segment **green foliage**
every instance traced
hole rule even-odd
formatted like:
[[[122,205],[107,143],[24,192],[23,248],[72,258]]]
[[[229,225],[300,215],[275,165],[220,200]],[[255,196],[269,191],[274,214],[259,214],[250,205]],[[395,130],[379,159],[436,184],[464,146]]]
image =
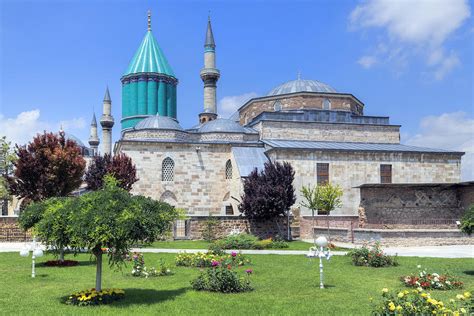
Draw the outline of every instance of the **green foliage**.
[[[184,252],[178,254],[175,259],[176,264],[177,266],[196,267],[208,267],[212,266],[212,262],[223,262],[227,265],[238,266],[242,266],[250,263],[250,259],[244,255],[240,253],[234,252],[232,254],[218,253],[209,252],[205,253],[197,252],[199,253],[188,253]]]
[[[197,279],[191,281],[192,288],[198,291],[206,291],[226,293],[234,293],[251,291],[253,290],[249,278],[250,273],[247,273],[247,277],[240,277],[236,272],[232,270],[232,267],[220,265],[208,269],[200,274]]]
[[[214,242],[209,246],[209,250],[215,251],[221,249],[279,249],[288,248],[289,244],[283,240],[277,238],[275,239],[270,238],[263,240],[259,240],[256,236],[249,234],[242,233],[240,234],[230,235],[222,239],[218,240]]]
[[[124,298],[125,294],[124,290],[120,289],[106,289],[99,291],[93,288],[88,290],[77,292],[72,294],[66,299],[65,303],[69,305],[85,306],[98,305],[109,304],[113,302]]]
[[[383,252],[379,243],[378,242],[371,246],[369,246],[364,244],[362,247],[353,249],[348,252],[347,256],[351,257],[353,264],[357,266],[379,267],[396,266],[398,265],[396,258],[388,255]]]
[[[216,239],[216,233],[215,229],[216,227],[219,223],[217,219],[210,217],[204,222],[204,229],[202,233],[203,239],[209,242],[210,242]]]
[[[474,231],[474,204],[471,204],[469,208],[466,211],[462,218],[461,223],[461,228],[460,226],[461,231],[469,235],[471,235]]]
[[[11,147],[11,143],[7,141],[5,136],[0,137],[0,200],[6,200],[6,199],[10,200],[11,198],[9,191],[9,188],[7,178],[13,171],[13,163],[16,161],[17,157],[13,151]]]
[[[314,216],[314,211],[319,211],[319,214],[325,214],[329,215],[334,209],[342,206],[342,202],[341,200],[343,193],[342,188],[338,185],[333,185],[330,183],[323,185],[317,185],[312,188],[309,186],[303,186],[301,190],[304,200],[300,203],[302,206],[312,210]]]

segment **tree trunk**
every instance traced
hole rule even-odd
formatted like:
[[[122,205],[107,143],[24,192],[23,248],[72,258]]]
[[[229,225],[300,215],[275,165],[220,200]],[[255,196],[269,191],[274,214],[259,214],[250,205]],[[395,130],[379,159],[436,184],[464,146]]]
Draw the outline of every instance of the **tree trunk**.
[[[95,287],[96,291],[101,291],[102,289],[101,283],[102,277],[102,251],[99,247],[99,250],[95,252],[96,260],[96,285]]]
[[[65,251],[63,247],[60,247],[59,258],[59,260],[61,263],[64,262],[64,257]]]
[[[331,242],[330,233],[329,217],[329,212],[327,212],[327,226],[328,242],[328,244],[329,242],[328,247]]]

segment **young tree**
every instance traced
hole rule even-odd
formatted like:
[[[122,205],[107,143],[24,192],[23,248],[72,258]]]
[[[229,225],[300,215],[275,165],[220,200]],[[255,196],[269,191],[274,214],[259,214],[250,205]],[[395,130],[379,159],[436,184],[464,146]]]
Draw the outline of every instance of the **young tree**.
[[[120,266],[124,263],[125,255],[129,252],[132,245],[142,241],[151,242],[170,229],[172,224],[179,214],[175,208],[166,203],[157,201],[141,196],[133,196],[118,186],[118,181],[112,177],[106,176],[103,188],[97,191],[93,191],[77,197],[68,218],[67,232],[71,241],[71,246],[76,250],[87,249],[96,257],[96,290],[100,291],[102,287],[102,257],[104,253],[108,256],[110,266]],[[46,212],[42,220],[46,220]]]
[[[313,224],[314,229],[314,215],[315,211],[327,215],[327,220],[328,238],[329,236],[329,215],[331,211],[338,207],[342,207],[342,202],[341,198],[343,194],[343,190],[338,185],[334,186],[330,182],[323,185],[317,185],[313,188],[307,186],[303,186],[301,190],[304,200],[300,204],[305,207],[309,208],[312,212]],[[314,230],[313,233],[314,236]]]
[[[130,191],[133,185],[138,179],[136,176],[136,167],[132,162],[131,158],[123,153],[111,157],[108,153],[103,156],[95,156],[92,161],[86,173],[85,179],[88,189],[93,191],[98,190],[103,186],[104,178],[107,173],[115,177],[119,182],[119,186],[125,190]]]
[[[30,203],[20,214],[19,221],[20,227],[26,230],[33,227],[38,236],[45,245],[58,255],[61,262],[64,262],[64,250],[70,243],[69,235],[66,228],[68,224],[70,213],[74,209],[74,205],[76,202],[76,198],[72,197],[61,197],[57,198],[51,198],[43,201]]]
[[[289,215],[290,207],[295,203],[296,199],[293,185],[294,175],[294,171],[291,165],[287,162],[281,163],[266,162],[263,170],[259,173],[256,168],[243,182],[244,192],[238,209],[249,218],[264,220],[274,220],[280,216]]]
[[[7,215],[8,209],[8,201],[11,200],[11,196],[9,192],[9,188],[7,179],[13,171],[13,163],[16,159],[16,156],[12,150],[10,146],[10,142],[7,141],[5,136],[0,137],[0,200],[2,208],[0,211],[0,215]]]
[[[80,186],[85,167],[85,161],[81,154],[81,150],[73,140],[66,140],[63,132],[58,136],[54,133],[39,134],[25,147],[16,146],[15,152],[18,158],[13,164],[15,169],[12,177],[9,177],[10,192],[18,197],[33,201],[40,201],[52,197],[59,197],[68,195]]]

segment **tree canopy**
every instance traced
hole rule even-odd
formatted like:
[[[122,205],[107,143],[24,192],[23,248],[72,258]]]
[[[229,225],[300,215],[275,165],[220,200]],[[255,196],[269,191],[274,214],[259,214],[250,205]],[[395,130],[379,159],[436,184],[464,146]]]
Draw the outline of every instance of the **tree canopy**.
[[[86,164],[81,154],[81,150],[75,142],[71,140],[66,140],[63,132],[58,135],[46,132],[42,134],[39,134],[25,147],[16,146],[15,152],[18,158],[13,164],[15,168],[12,177],[9,177],[10,192],[20,198],[25,198],[32,201],[38,201],[53,197],[66,196],[79,187],[82,182],[82,178]]]
[[[139,179],[136,176],[136,168],[130,157],[123,153],[120,153],[112,157],[108,154],[101,156],[94,156],[86,173],[85,178],[88,190],[99,190],[103,185],[105,176],[109,174],[118,180],[120,187],[130,192],[133,184]]]
[[[239,210],[249,218],[258,219],[273,219],[276,217],[287,214],[296,200],[293,184],[294,176],[294,171],[291,165],[287,162],[279,163],[268,162],[264,164],[264,169],[260,172],[256,169],[243,181],[244,193],[242,200],[239,206]]]

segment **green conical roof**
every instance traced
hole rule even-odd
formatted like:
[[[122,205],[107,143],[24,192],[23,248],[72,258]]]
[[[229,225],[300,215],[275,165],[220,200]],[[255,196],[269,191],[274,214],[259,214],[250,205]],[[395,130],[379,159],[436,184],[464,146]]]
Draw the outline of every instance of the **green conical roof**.
[[[158,73],[170,76],[175,77],[174,73],[169,64],[166,58],[153,35],[151,31],[152,30],[148,30],[141,44],[130,63],[124,76],[137,73]]]

